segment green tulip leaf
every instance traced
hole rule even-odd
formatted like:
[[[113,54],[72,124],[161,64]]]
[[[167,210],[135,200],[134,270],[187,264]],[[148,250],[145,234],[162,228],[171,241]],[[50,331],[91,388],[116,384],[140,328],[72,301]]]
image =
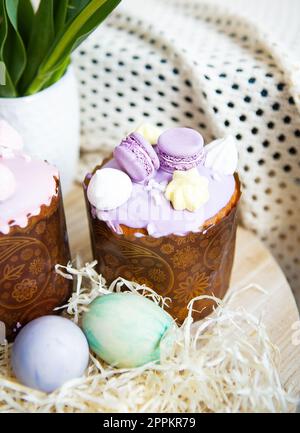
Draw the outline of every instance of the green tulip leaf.
[[[80,43],[88,37],[95,29],[112,11],[120,2],[122,0],[89,0],[87,3],[67,24],[62,35],[58,35],[48,54],[42,63],[39,69],[36,77],[28,88],[25,93],[30,94],[38,92],[43,87],[55,70],[60,68],[66,57],[70,56],[71,52],[78,47]]]
[[[62,78],[66,71],[71,61],[70,57],[69,57],[65,59],[65,60],[59,68],[53,72],[53,73],[44,85],[42,89],[40,90],[42,90],[54,84],[59,81],[60,78]]]
[[[33,24],[28,46],[27,53],[29,59],[20,84],[20,91],[23,93],[34,79],[45,56],[53,42],[55,36],[54,25],[54,21],[53,0],[41,0],[37,11],[34,17]]]
[[[34,12],[31,1],[29,0],[19,0],[18,15],[18,24],[19,32],[23,40],[25,46],[27,47],[29,42],[34,18]]]
[[[71,54],[106,18],[122,0],[40,0],[37,11],[34,11],[30,0],[0,0],[0,61],[4,63],[5,75],[6,80],[5,85],[0,85],[0,97],[14,97],[34,94],[55,83],[64,75],[70,63]]]
[[[26,65],[27,58],[24,44],[21,36],[18,29],[18,12],[19,0],[6,0],[5,4],[7,13],[8,21],[8,35],[4,50],[5,52],[5,60],[6,66],[15,85],[16,86],[21,77]]]
[[[68,5],[68,9],[67,18],[66,22],[70,22],[79,12],[81,12],[84,7],[86,7],[90,0],[69,0]]]
[[[7,71],[7,66],[5,56],[5,48],[8,37],[9,32],[8,25],[8,19],[5,6],[5,0],[0,0],[0,60],[3,64],[5,68],[1,67],[1,73],[5,72],[4,73],[4,77],[1,77],[1,79],[4,78],[5,83],[0,82],[0,97],[16,97],[17,93],[14,85],[11,78],[8,69]]]
[[[67,18],[69,0],[54,0],[54,19],[55,35],[56,35],[63,31]]]

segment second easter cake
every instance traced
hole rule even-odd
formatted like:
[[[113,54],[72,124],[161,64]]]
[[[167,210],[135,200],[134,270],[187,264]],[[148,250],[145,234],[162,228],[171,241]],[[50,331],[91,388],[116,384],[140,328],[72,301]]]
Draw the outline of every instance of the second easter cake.
[[[109,282],[120,276],[155,289],[161,295],[171,299],[169,311],[178,322],[182,322],[187,314],[187,306],[190,300],[199,295],[213,295],[222,298],[228,289],[234,254],[236,230],[236,210],[240,195],[240,185],[237,173],[238,156],[235,142],[232,137],[217,140],[205,146],[202,136],[195,130],[188,128],[174,128],[161,132],[149,125],[144,125],[136,131],[125,137],[115,149],[113,157],[86,176],[84,183],[94,257],[98,260],[98,269]],[[202,318],[212,310],[211,300],[200,300],[195,305],[194,319]]]

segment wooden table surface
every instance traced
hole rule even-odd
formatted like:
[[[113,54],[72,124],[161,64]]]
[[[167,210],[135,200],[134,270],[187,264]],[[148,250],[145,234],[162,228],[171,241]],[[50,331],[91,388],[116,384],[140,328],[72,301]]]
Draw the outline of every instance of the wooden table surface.
[[[299,319],[299,315],[293,295],[285,277],[280,268],[266,247],[252,234],[242,228],[238,228],[237,243],[235,260],[231,283],[231,290],[235,290],[254,283],[264,288],[269,293],[263,294],[254,289],[249,290],[236,297],[233,303],[242,305],[249,311],[258,316],[263,315],[263,319],[272,340],[281,350],[281,380],[286,385],[292,385],[296,392],[300,394],[300,345],[293,344],[293,335],[296,331],[291,328]],[[81,187],[77,184],[65,199],[65,205],[72,255],[80,255],[84,263],[92,260],[88,226],[84,200]]]

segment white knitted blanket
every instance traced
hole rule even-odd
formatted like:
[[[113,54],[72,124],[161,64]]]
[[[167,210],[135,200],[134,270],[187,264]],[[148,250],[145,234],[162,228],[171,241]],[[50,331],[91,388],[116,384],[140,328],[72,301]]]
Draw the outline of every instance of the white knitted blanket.
[[[243,189],[241,205],[241,217],[243,225],[256,233],[266,243],[281,265],[300,301],[300,259],[299,255],[300,239],[299,217],[300,205],[300,123],[299,119],[300,101],[300,70],[276,44],[253,23],[243,17],[230,13],[221,7],[195,0],[125,0],[120,7],[102,27],[89,38],[75,55],[75,63],[80,83],[82,120],[82,160],[80,178],[118,143],[122,136],[143,120],[151,122],[164,128],[181,125],[193,127],[201,132],[207,142],[229,133],[235,136],[239,145],[240,161],[240,173]]]

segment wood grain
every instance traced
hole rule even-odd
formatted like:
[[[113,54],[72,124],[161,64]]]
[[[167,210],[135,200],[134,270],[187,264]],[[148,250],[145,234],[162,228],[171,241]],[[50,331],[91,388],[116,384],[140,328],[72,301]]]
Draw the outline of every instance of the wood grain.
[[[294,298],[285,276],[271,254],[255,236],[242,228],[238,228],[237,245],[234,266],[231,283],[231,291],[239,290],[250,284],[257,284],[266,290],[267,294],[261,293],[254,288],[240,294],[232,301],[232,305],[242,305],[250,312],[263,319],[272,340],[279,348],[281,353],[281,378],[283,383],[288,386],[292,386],[295,391],[300,395],[300,345],[293,344],[293,337],[294,331],[291,326],[300,319]],[[83,194],[81,186],[76,185],[70,193],[65,197],[65,207],[71,248],[73,259],[79,255],[83,263],[92,260],[88,225]]]

